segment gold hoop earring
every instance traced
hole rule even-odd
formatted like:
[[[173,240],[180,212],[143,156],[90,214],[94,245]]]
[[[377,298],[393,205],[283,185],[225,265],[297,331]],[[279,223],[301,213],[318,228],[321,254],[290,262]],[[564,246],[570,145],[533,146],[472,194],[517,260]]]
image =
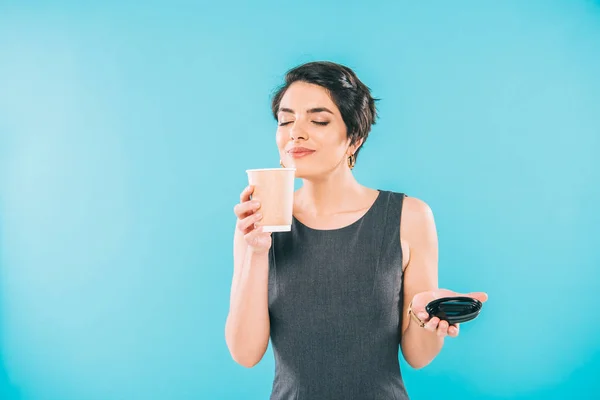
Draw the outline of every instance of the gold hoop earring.
[[[280,161],[280,165],[282,168],[286,168],[285,167],[281,160]]]
[[[356,161],[355,155],[353,154],[348,157],[348,165],[351,170],[354,168]]]

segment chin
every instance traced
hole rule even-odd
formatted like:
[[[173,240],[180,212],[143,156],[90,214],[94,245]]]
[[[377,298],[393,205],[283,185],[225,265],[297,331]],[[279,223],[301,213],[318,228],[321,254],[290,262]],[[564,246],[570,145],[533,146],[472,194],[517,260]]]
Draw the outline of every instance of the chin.
[[[317,177],[321,175],[325,172],[322,167],[322,165],[315,165],[315,163],[305,162],[302,160],[293,160],[296,162],[290,162],[289,167],[296,169],[295,173],[295,177],[302,179],[309,179]],[[285,163],[286,167],[289,164]]]
[[[295,167],[293,168],[296,168],[295,175],[296,178],[304,178],[306,177],[305,170],[306,169]]]
[[[296,170],[295,173],[295,177],[298,178],[302,178],[304,177],[306,172],[306,168],[298,167],[300,166],[296,165],[290,163],[289,167],[286,163],[286,167],[293,168],[297,169]]]
[[[295,177],[301,179],[308,179],[315,178],[323,174],[323,172],[313,168],[301,167],[296,166],[295,169],[296,167]]]

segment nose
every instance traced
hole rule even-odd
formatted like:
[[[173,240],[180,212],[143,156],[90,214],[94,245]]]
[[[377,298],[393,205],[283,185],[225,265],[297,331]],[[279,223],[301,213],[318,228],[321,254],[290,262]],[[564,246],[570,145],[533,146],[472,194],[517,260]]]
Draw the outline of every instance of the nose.
[[[295,123],[294,123],[289,131],[290,139],[293,141],[297,140],[301,138],[305,140],[307,139],[307,135],[306,131],[300,126],[302,125],[297,122]]]

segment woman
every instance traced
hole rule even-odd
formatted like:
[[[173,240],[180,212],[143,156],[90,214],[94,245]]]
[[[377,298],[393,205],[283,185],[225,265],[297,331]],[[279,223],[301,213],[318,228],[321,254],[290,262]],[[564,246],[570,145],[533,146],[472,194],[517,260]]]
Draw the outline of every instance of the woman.
[[[285,83],[273,98],[272,111],[278,123],[276,138],[282,165],[294,167],[303,184],[294,197],[292,232],[266,233],[254,226],[261,219],[260,204],[250,199],[252,187],[245,188],[234,210],[238,218],[234,239],[234,272],[226,331],[227,344],[234,361],[251,368],[261,360],[271,339],[276,365],[271,399],[408,399],[397,360],[399,347],[408,364],[419,369],[430,363],[439,352],[447,336],[456,337],[460,327],[428,316],[425,305],[435,298],[461,295],[453,291],[438,289],[438,245],[433,215],[426,202],[400,193],[372,189],[359,184],[351,172],[376,118],[375,101],[367,88],[348,67],[328,62],[311,62],[287,72]],[[469,293],[471,297],[486,301],[486,293]]]

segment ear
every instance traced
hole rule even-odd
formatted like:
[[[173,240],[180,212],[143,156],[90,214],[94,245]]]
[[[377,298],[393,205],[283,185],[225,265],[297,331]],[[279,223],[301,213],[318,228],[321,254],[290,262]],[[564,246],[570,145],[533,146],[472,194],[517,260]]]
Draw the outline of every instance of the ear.
[[[353,144],[349,146],[348,150],[349,156],[355,154],[355,153],[361,146],[364,140],[363,138],[360,138]],[[349,142],[350,144],[350,141]]]

